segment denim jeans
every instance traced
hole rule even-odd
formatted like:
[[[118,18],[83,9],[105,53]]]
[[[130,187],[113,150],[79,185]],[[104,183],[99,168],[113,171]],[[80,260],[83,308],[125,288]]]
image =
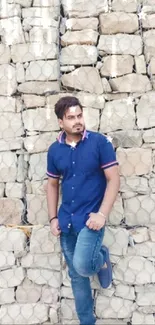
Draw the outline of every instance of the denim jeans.
[[[78,234],[71,227],[69,233],[61,233],[60,238],[61,247],[67,264],[69,269],[69,275],[71,279],[71,282],[73,293],[75,300],[76,311],[80,321],[80,325],[94,325],[96,320],[93,311],[93,300],[89,277],[97,273],[103,265],[105,261],[104,258],[103,253],[100,251],[104,234],[104,228],[98,231],[92,230],[85,226]]]

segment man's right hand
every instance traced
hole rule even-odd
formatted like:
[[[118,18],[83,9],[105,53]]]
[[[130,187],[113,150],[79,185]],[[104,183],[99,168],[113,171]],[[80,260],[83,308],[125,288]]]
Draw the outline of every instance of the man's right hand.
[[[58,219],[56,218],[55,218],[51,221],[50,226],[51,231],[54,236],[59,236],[61,232],[60,228],[59,227]]]

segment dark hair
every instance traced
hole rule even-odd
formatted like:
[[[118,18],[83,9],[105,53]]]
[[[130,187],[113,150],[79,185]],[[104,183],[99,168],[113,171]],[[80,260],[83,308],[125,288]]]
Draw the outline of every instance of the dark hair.
[[[79,100],[78,99],[78,98],[71,96],[67,96],[60,98],[58,101],[55,105],[55,113],[58,119],[63,119],[63,117],[68,109],[73,106],[79,106],[83,111],[82,106]]]

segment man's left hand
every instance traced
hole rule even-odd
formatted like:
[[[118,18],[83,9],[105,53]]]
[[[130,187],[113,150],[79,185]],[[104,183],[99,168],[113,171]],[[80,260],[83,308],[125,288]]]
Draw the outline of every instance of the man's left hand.
[[[86,225],[89,229],[96,230],[100,230],[105,225],[105,221],[106,221],[104,217],[101,214],[97,213],[90,213],[89,215],[89,219],[87,220]]]

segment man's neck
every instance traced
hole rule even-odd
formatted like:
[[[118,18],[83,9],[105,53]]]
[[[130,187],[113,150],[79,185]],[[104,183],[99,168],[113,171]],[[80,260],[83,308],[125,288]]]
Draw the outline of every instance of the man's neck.
[[[82,138],[82,134],[78,134],[77,136],[77,134],[73,135],[69,134],[66,133],[66,143],[71,144],[69,143],[75,142],[75,143],[79,142]]]

